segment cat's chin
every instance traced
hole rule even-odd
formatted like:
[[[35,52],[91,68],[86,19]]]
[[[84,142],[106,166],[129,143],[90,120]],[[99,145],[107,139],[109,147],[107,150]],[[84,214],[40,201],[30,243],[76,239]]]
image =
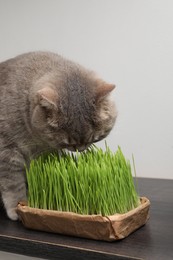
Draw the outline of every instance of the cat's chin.
[[[70,147],[69,147],[65,149],[71,152],[78,152],[76,151],[81,152],[84,150],[80,150],[76,148]]]

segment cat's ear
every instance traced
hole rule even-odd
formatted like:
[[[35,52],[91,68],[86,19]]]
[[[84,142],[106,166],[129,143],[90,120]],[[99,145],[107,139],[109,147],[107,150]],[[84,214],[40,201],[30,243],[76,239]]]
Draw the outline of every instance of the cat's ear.
[[[99,85],[96,93],[96,100],[99,101],[103,99],[114,90],[116,86],[114,84],[110,84],[106,83],[103,82],[103,83]]]
[[[44,107],[48,108],[49,109],[53,108],[57,108],[58,95],[57,95],[56,91],[52,88],[48,86],[46,87],[45,87],[41,89],[37,92],[38,101],[41,106]]]

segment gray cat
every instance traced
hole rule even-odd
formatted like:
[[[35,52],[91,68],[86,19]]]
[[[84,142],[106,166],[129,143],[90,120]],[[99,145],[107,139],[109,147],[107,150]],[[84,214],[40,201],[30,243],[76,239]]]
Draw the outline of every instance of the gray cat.
[[[56,54],[47,52],[34,52],[21,55],[7,61],[0,63],[0,190],[2,198],[8,217],[13,220],[19,219],[15,209],[18,202],[22,200],[26,200],[25,165],[28,165],[31,158],[34,158],[44,151],[50,151],[54,150],[59,151],[64,148],[73,151],[77,150],[81,151],[85,149],[93,143],[99,141],[108,135],[114,125],[117,114],[114,102],[110,101],[109,97],[109,93],[114,89],[114,85],[108,84],[101,80],[92,72]]]

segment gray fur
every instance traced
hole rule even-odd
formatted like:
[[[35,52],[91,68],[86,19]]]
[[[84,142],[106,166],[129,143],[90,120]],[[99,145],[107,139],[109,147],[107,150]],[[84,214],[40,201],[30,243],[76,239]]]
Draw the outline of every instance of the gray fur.
[[[34,52],[21,55],[7,61],[0,63],[0,190],[3,202],[8,216],[15,221],[18,217],[15,211],[18,201],[26,199],[25,170],[24,164],[29,164],[29,159],[35,157],[42,152],[55,150],[58,151],[64,148],[71,150],[83,150],[93,143],[102,139],[109,133],[113,126],[117,115],[114,104],[108,97],[114,86],[107,84],[96,77],[94,73],[85,69],[79,65],[63,58],[57,54],[46,52]]]

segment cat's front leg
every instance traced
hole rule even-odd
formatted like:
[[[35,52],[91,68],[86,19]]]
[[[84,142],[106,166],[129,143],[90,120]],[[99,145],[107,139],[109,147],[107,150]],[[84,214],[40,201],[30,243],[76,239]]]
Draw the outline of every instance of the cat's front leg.
[[[16,210],[16,209],[18,202],[22,201],[26,201],[26,187],[25,183],[20,181],[16,182],[15,179],[13,184],[11,181],[8,181],[8,186],[7,184],[6,189],[4,189],[0,192],[3,194],[1,194],[4,206],[6,210],[7,216],[12,220],[18,220],[18,216]]]
[[[16,151],[8,151],[0,152],[1,157],[0,160],[0,189],[2,200],[8,216],[11,220],[15,220],[19,219],[17,214],[16,209],[18,202],[22,201],[26,201],[27,198],[26,193],[26,182],[24,164],[24,160],[20,154]],[[2,159],[2,155],[6,154],[5,158],[3,155],[3,161]]]

